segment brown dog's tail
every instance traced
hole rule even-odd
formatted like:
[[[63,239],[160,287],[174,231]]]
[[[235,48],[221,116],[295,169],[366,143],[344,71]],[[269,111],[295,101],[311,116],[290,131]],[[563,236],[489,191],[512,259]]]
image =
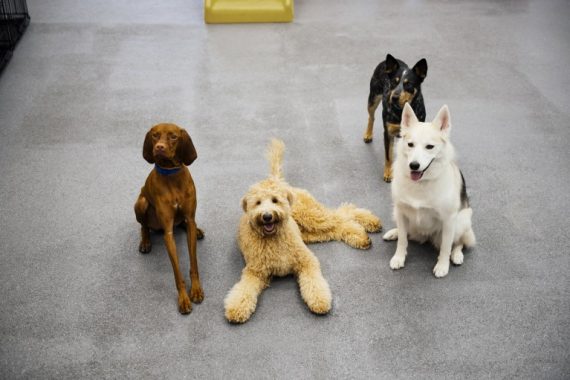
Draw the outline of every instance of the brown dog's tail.
[[[281,180],[285,180],[282,173],[282,165],[283,157],[285,149],[285,145],[283,141],[278,139],[273,138],[268,147],[266,155],[270,165],[270,174],[275,177]]]

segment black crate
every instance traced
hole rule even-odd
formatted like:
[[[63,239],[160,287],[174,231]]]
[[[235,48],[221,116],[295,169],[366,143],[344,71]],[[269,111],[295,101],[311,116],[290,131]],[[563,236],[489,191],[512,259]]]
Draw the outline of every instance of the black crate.
[[[12,53],[18,41],[24,32],[30,21],[26,0],[0,0],[0,71],[2,70],[12,55]]]

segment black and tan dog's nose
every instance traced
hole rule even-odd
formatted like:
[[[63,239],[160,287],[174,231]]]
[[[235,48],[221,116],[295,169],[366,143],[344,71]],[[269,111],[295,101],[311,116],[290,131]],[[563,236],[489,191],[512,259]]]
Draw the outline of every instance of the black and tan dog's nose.
[[[262,217],[263,221],[265,222],[269,222],[271,221],[273,217],[271,213],[264,213]]]
[[[418,170],[420,166],[420,164],[416,161],[414,161],[410,163],[409,166],[411,170]]]

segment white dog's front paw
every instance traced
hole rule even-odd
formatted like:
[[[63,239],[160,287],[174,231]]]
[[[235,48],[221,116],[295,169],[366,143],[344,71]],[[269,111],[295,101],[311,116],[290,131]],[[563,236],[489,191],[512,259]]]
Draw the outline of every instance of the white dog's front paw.
[[[449,268],[449,260],[438,260],[438,261],[433,270],[434,275],[438,278],[444,277],[448,274]]]
[[[462,264],[464,260],[464,256],[461,249],[454,249],[452,253],[451,254],[451,259],[452,263],[456,265],[460,265]]]
[[[398,232],[397,228],[395,228],[390,230],[383,235],[383,239],[389,241],[397,240],[398,236]]]
[[[398,269],[403,268],[405,263],[405,255],[402,255],[397,253],[391,258],[390,263],[390,268],[395,270]]]

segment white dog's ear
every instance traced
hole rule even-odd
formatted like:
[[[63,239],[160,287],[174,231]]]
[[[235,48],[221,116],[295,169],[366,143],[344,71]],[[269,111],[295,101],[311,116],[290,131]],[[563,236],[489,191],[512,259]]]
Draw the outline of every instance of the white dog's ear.
[[[418,120],[412,108],[409,104],[410,103],[406,103],[403,110],[402,114],[401,123],[401,127],[405,129],[405,128],[409,128],[412,124],[418,123]]]
[[[294,196],[292,192],[288,190],[287,191],[287,199],[291,207],[293,204],[294,200]]]
[[[443,105],[432,122],[433,125],[437,128],[443,132],[447,133],[451,130],[450,113],[447,105]]]
[[[247,198],[244,196],[241,200],[241,205],[244,212],[247,212]]]

